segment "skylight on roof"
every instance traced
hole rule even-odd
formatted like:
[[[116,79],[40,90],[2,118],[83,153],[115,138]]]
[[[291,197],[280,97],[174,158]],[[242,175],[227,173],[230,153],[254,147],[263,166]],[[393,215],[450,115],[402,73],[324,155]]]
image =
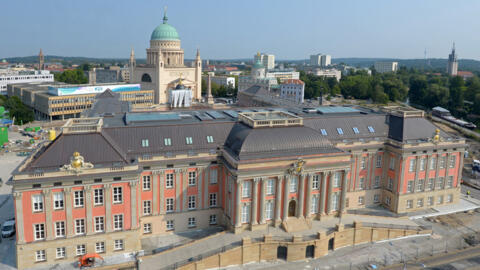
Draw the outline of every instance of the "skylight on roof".
[[[320,130],[322,135],[327,136],[327,131],[324,129],[322,129]]]
[[[142,147],[149,147],[149,140],[147,139],[142,139]]]
[[[171,146],[171,138],[164,138],[164,142],[165,146]]]
[[[190,145],[191,143],[192,145],[193,141],[192,137],[186,137],[186,144]]]
[[[368,126],[368,129],[370,133],[374,133],[375,131],[373,127],[372,126]]]
[[[359,134],[359,131],[357,127],[354,127],[352,128],[355,134]]]
[[[337,128],[337,131],[339,135],[343,135],[344,133],[342,128]]]

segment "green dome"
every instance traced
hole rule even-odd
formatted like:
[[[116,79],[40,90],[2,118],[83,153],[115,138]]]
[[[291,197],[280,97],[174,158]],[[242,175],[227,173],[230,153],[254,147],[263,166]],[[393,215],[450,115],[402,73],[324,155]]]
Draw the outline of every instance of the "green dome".
[[[165,15],[163,19],[163,24],[160,25],[155,28],[151,35],[151,40],[180,40],[180,38],[175,28],[167,23],[168,19],[166,15]]]
[[[261,62],[260,60],[257,60],[253,66],[254,69],[257,69],[264,68],[264,66]]]

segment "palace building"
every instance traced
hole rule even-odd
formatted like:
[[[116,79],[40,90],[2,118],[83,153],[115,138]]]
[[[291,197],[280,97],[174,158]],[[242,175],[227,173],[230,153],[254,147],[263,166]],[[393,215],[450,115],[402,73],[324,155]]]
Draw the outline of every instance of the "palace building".
[[[73,261],[82,254],[95,252],[104,257],[141,251],[141,239],[160,235],[221,225],[236,233],[246,230],[267,230],[267,226],[280,226],[289,232],[310,228],[312,220],[322,220],[356,209],[377,205],[399,214],[431,208],[435,206],[459,203],[460,181],[466,140],[440,130],[425,118],[423,111],[397,107],[386,107],[379,111],[356,107],[320,107],[306,112],[293,108],[258,108],[238,110],[212,110],[141,113],[126,112],[102,118],[70,119],[56,138],[41,148],[18,167],[13,176],[13,189],[17,228],[17,264],[19,269]]]

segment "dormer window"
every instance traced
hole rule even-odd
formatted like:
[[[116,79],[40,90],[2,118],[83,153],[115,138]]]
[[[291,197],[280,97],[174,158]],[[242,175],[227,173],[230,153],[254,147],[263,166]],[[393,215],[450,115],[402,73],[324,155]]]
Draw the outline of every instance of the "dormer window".
[[[206,137],[207,139],[207,143],[213,143],[214,141],[213,136],[210,136],[210,135]]]
[[[167,146],[171,146],[171,138],[164,138],[164,145]]]
[[[368,126],[368,129],[370,133],[374,133],[375,131],[373,127],[372,126]]]
[[[193,141],[192,137],[186,137],[185,140],[186,138],[186,143],[187,145],[191,145],[193,142]]]
[[[354,127],[352,128],[355,134],[359,134],[359,131],[357,127]]]
[[[343,135],[344,133],[343,134],[343,129],[341,128],[337,128],[337,131],[339,135]]]
[[[143,139],[142,142],[142,147],[149,147],[149,140],[147,139]]]
[[[327,136],[327,131],[324,129],[322,129],[320,130],[322,135]]]

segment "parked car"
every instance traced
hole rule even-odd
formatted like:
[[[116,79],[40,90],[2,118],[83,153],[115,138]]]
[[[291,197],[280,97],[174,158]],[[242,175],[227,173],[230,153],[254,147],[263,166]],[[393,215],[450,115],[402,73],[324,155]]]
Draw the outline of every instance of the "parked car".
[[[5,221],[2,225],[2,237],[5,238],[9,237],[15,234],[15,220],[13,219]]]

